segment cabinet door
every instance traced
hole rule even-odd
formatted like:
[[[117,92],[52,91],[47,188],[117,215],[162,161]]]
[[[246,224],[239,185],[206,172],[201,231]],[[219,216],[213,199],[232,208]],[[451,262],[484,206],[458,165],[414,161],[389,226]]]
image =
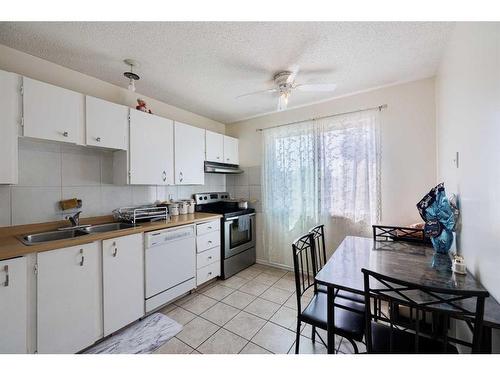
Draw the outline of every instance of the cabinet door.
[[[23,106],[24,128],[23,135],[29,137],[51,140],[73,143],[80,142],[80,134],[83,129],[83,94],[82,94],[24,77],[23,80]]]
[[[21,99],[20,90],[20,77],[17,75],[0,70],[0,111],[2,118],[0,122],[0,184],[18,184],[18,128],[21,117],[20,105]]]
[[[234,164],[239,164],[238,147],[238,139],[232,137],[226,136],[224,136],[224,161],[225,163]]]
[[[131,109],[130,116],[130,184],[159,185],[168,185],[173,184],[173,175],[174,171],[173,158],[173,121],[168,119],[143,112]]]
[[[109,102],[104,100],[88,96],[86,96],[86,144],[88,145],[114,149],[118,149],[127,150],[127,139],[128,117],[129,111],[128,107]]]
[[[223,135],[213,132],[207,130],[205,135],[206,153],[206,159],[207,161],[223,163],[224,162],[223,157]]]
[[[103,241],[103,250],[102,254],[103,264],[103,299],[104,321],[104,336],[108,335],[138,319],[144,315],[144,265],[143,234],[134,234],[131,235]]]
[[[98,244],[93,243],[38,253],[37,298],[37,347],[39,353],[75,353],[92,344],[102,336],[102,317],[100,271],[99,263]]]
[[[26,258],[22,257],[4,261],[0,261],[0,354],[13,353],[27,353],[27,269]]]
[[[192,184],[204,184],[204,170],[205,148],[205,130],[203,129],[177,122],[175,122],[175,128],[174,132],[175,140],[175,184],[187,185]]]

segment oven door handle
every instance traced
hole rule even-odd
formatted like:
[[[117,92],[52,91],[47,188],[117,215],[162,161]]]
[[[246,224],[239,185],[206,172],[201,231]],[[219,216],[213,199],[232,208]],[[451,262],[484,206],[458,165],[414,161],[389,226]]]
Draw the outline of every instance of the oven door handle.
[[[238,216],[229,218],[226,220],[224,221],[228,223],[238,219],[242,217],[243,216],[248,216],[246,215],[240,215],[242,216]],[[247,215],[251,217],[256,215],[256,213],[252,213]]]

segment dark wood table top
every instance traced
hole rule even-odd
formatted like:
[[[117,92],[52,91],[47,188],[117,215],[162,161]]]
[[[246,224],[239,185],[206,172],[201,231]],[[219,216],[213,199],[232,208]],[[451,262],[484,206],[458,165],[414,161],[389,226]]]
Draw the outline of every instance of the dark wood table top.
[[[446,255],[435,256],[434,249],[427,246],[404,242],[375,242],[372,238],[354,237],[348,236],[343,241],[316,277],[317,282],[324,285],[361,294],[364,294],[364,285],[362,268],[399,279],[424,285],[445,288],[452,290],[478,290],[483,291],[486,289],[469,273],[465,275],[459,275],[451,272],[451,259]],[[484,324],[491,327],[500,328],[500,304],[491,296],[486,299],[485,305]]]

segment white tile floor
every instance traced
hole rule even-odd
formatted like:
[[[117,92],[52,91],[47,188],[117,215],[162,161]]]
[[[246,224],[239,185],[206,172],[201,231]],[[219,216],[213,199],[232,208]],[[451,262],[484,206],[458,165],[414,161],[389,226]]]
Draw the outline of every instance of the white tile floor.
[[[256,264],[226,280],[219,280],[201,288],[167,306],[160,311],[185,326],[181,332],[158,349],[155,353],[162,354],[278,354],[295,353],[296,305],[295,286],[293,273],[279,269]],[[326,354],[326,348],[318,338],[314,344],[311,340],[311,327],[303,324],[300,341],[300,353],[309,354]],[[348,341],[336,336],[336,346],[338,353],[352,353],[352,348]],[[326,332],[319,329],[319,333],[326,342]],[[364,352],[364,344],[358,343],[359,350]]]

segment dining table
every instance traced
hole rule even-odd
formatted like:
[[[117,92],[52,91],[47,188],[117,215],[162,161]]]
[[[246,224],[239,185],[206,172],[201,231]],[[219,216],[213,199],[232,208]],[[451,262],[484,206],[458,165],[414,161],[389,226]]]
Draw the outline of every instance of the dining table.
[[[438,287],[458,291],[486,291],[483,285],[468,271],[464,274],[458,274],[451,271],[451,257],[447,254],[437,254],[430,245],[418,243],[399,241],[376,241],[372,238],[347,236],[342,242],[315,277],[317,283],[327,288],[327,348],[329,354],[333,354],[335,349],[334,311],[335,307],[335,297],[339,290],[346,291],[364,296],[364,278],[361,269],[365,269],[401,280],[427,286]],[[500,329],[500,305],[491,295],[485,299],[481,352],[486,353],[492,353],[492,329]]]

